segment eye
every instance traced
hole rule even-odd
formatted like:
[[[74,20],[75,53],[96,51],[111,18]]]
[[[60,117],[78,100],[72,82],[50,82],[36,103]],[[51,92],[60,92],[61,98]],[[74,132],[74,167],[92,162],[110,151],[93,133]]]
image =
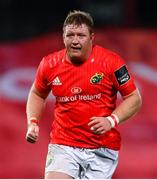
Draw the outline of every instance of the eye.
[[[83,34],[78,34],[79,37],[85,37],[85,35]]]
[[[67,34],[66,37],[73,37],[75,35],[71,34]]]

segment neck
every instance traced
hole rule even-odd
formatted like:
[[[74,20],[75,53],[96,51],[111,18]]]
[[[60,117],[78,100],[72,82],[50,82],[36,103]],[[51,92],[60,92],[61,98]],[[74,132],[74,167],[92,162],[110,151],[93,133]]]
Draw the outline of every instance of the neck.
[[[87,60],[88,60],[88,59],[90,56],[92,52],[92,47],[93,46],[89,47],[88,51],[86,52],[85,56],[79,57],[71,57],[67,54],[69,53],[66,53],[66,57],[67,61],[73,64],[77,65],[81,65],[82,64]]]

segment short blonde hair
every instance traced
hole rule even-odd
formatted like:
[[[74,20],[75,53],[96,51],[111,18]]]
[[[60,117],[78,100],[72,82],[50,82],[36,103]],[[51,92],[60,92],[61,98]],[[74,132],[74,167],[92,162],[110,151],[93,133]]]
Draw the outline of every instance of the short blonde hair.
[[[91,33],[93,32],[93,28],[94,24],[93,19],[90,14],[83,11],[77,10],[73,10],[75,11],[70,11],[67,16],[64,22],[63,26],[63,30],[64,32],[64,28],[68,25],[72,24],[76,25],[80,26],[78,25],[86,24],[88,26],[90,34]]]

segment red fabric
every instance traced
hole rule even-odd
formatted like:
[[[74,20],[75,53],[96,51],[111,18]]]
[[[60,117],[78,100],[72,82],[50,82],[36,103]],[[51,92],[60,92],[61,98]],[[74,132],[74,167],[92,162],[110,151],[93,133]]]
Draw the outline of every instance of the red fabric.
[[[51,143],[55,143],[73,146],[78,147],[95,148],[104,146],[115,150],[119,150],[120,146],[121,138],[119,133],[115,128],[103,135],[98,135],[93,132],[88,125],[91,117],[96,116],[106,116],[110,115],[116,106],[116,96],[118,89],[122,95],[123,94],[127,95],[136,89],[132,77],[125,83],[121,85],[118,85],[114,72],[126,63],[122,60],[119,56],[112,52],[99,46],[93,46],[92,52],[89,58],[83,64],[79,66],[75,66],[67,61],[65,57],[66,57],[65,50],[62,50],[53,54],[51,54],[46,57],[44,57],[38,68],[35,83],[36,88],[40,91],[46,91],[51,89],[53,94],[56,98],[55,114],[52,126],[51,137]],[[72,91],[74,88],[81,90],[76,92]],[[100,78],[96,83],[94,78]]]

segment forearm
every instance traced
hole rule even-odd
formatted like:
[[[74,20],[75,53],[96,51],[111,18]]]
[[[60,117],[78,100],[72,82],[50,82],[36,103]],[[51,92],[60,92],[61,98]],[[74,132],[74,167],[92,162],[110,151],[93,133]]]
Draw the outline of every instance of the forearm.
[[[124,99],[117,107],[113,112],[113,114],[117,115],[117,117],[118,117],[120,121],[119,123],[121,123],[126,120],[129,119],[129,118],[134,116],[139,110],[141,106],[142,102],[141,97],[138,90],[136,90],[136,91],[132,93],[132,94],[127,97],[124,98]]]

